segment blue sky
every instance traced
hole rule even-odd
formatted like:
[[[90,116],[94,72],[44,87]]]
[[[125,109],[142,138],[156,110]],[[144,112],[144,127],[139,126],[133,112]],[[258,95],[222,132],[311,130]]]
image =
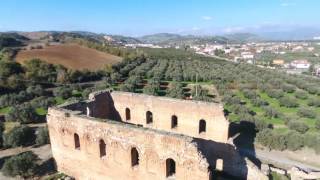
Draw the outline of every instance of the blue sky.
[[[278,29],[298,26],[319,27],[320,12],[319,14],[320,0],[1,0],[0,13],[0,31],[8,31],[12,30],[25,31],[54,30],[68,31],[79,30],[113,34],[121,34],[135,36],[154,33],[163,32],[186,34],[210,34],[229,33],[247,31],[262,31],[265,29]]]

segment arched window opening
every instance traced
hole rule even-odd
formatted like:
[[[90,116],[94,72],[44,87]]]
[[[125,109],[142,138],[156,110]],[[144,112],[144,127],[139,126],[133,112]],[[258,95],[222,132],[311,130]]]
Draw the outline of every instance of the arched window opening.
[[[139,165],[139,154],[136,148],[132,148],[131,151],[131,166],[133,167]]]
[[[125,109],[125,113],[126,121],[132,120],[131,119],[130,109],[128,108]]]
[[[216,162],[216,168],[215,169],[219,171],[223,171],[223,159],[217,159]]]
[[[79,149],[80,151],[80,139],[78,134],[76,132],[74,135],[74,143],[75,149]]]
[[[199,134],[205,132],[206,132],[206,121],[202,119],[199,121]]]
[[[176,172],[176,165],[174,160],[170,158],[166,160],[166,177],[174,176]]]
[[[146,123],[149,124],[153,123],[153,116],[151,112],[149,111],[147,111],[146,114]]]
[[[173,128],[177,128],[178,124],[178,119],[176,115],[173,115],[171,118],[171,126],[172,130]]]
[[[106,156],[106,145],[104,141],[104,140],[101,139],[99,142],[100,157],[100,158]]]

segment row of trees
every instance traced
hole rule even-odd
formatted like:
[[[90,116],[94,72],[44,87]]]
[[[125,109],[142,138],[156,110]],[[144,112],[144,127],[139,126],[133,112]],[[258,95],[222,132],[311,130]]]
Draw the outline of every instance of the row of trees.
[[[27,61],[23,67],[18,62],[10,61],[0,60],[0,88],[6,90],[6,89],[13,90],[20,90],[35,84],[43,84],[47,86],[51,85],[55,83],[77,83],[96,80],[100,80],[105,73],[101,71],[95,72],[86,71],[70,70],[60,65],[49,64],[38,59],[32,59],[34,60]]]
[[[281,133],[274,131],[270,129],[264,129],[257,134],[256,139],[257,141],[266,147],[270,148],[268,149],[283,150],[288,149],[294,151],[301,149],[303,147],[308,147],[312,148],[318,153],[320,153],[320,137],[315,134],[308,133],[308,134],[303,135],[299,133],[294,131],[290,131],[286,133]]]
[[[49,142],[49,136],[47,127],[43,127],[39,128],[35,131],[34,129],[30,127],[25,125],[21,125],[21,126],[14,127],[13,129],[8,132],[4,134],[2,129],[4,128],[0,129],[1,138],[2,142],[0,147],[10,148],[22,146],[28,146],[36,144],[37,145],[41,145],[48,144]]]

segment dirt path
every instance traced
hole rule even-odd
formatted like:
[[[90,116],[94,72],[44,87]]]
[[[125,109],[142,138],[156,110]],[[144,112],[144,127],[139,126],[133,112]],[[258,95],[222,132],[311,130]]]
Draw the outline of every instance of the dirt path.
[[[291,152],[283,151],[285,152],[275,151],[270,151],[266,150],[256,149],[254,153],[253,151],[246,149],[240,149],[241,154],[245,154],[247,156],[252,156],[257,158],[261,161],[265,163],[273,164],[279,167],[286,169],[290,169],[295,166],[305,170],[306,171],[320,171],[320,162],[316,160],[320,158],[320,156],[313,153],[307,152],[309,150],[305,150],[296,152]]]

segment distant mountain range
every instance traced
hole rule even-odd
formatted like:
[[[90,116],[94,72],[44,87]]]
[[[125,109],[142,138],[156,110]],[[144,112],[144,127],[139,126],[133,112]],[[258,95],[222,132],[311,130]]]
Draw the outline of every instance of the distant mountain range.
[[[288,30],[270,31],[272,30],[261,32],[256,32],[257,36],[258,34],[259,36],[269,40],[291,40],[295,41],[304,40],[312,40],[320,36],[320,29],[316,28],[299,27],[301,28],[286,29]]]
[[[49,31],[27,32],[12,32],[0,33],[0,36],[13,37],[20,41],[53,39],[58,41],[73,38],[81,38],[96,42],[104,43],[127,44],[148,43],[162,45],[169,45],[173,46],[178,45],[190,45],[212,43],[219,43],[223,44],[232,43],[260,42],[266,41],[287,40],[311,40],[315,38],[320,36],[320,30],[316,29],[306,28],[299,28],[301,29],[285,30],[273,32],[268,29],[268,31],[262,31],[254,33],[240,33],[228,34],[216,36],[204,36],[188,35],[184,35],[169,33],[161,33],[143,36],[141,37],[133,37],[118,35],[113,35],[93,33],[92,32],[78,31],[65,32],[59,31]]]
[[[139,40],[145,43],[160,44],[176,45],[187,44],[196,44],[215,43],[227,43],[229,39],[225,38],[227,37],[219,36],[203,36],[185,35],[185,36],[177,34],[163,33],[158,33],[160,34],[156,34],[144,36],[138,38]]]

